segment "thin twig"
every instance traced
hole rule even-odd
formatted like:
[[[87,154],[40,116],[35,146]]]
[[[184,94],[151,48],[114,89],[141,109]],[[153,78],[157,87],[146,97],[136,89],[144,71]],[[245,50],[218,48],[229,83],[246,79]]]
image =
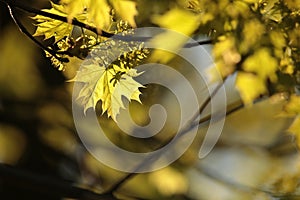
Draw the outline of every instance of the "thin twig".
[[[190,43],[188,43],[184,45],[184,48],[190,48],[195,47],[201,45],[206,45],[213,44],[213,40],[209,39],[210,40],[206,40]]]

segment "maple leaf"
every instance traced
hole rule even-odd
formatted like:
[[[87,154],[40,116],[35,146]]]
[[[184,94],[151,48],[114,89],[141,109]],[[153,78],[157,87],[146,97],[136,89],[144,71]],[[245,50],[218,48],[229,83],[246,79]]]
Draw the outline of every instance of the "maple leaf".
[[[60,4],[64,6],[67,16],[69,23],[70,23],[73,18],[84,11],[85,8],[90,4],[90,0],[61,0],[60,3]]]
[[[136,69],[123,68],[122,66],[118,66],[114,64],[107,68],[103,65],[99,65],[97,61],[89,59],[84,62],[82,67],[75,77],[72,81],[75,81],[84,83],[83,87],[79,93],[78,98],[81,102],[84,107],[84,113],[90,108],[94,109],[98,101],[102,101],[102,115],[105,111],[110,118],[110,115],[115,122],[118,114],[121,108],[124,108],[124,104],[122,100],[123,95],[128,101],[135,100],[140,102],[139,95],[142,93],[137,89],[144,86],[132,79],[142,73],[137,73]]]
[[[35,36],[40,36],[44,35],[45,36],[45,40],[50,38],[54,36],[55,38],[55,42],[70,34],[73,26],[70,24],[57,20],[47,17],[41,15],[37,15],[31,18],[38,22],[36,32],[32,35]],[[50,9],[43,9],[43,11],[61,16],[65,17],[68,15],[64,12],[64,8],[62,5],[58,5],[51,2],[52,8]]]
[[[79,14],[86,10],[88,22],[95,25],[99,29],[99,33],[102,30],[108,30],[112,22],[110,11],[114,9],[117,15],[122,19],[128,22],[132,27],[137,27],[135,22],[134,17],[137,13],[136,6],[136,2],[124,0],[113,0],[109,1],[105,0],[99,0],[95,1],[89,0],[61,0],[60,3],[66,7],[66,11],[69,22],[70,21]]]
[[[72,31],[73,27],[73,25],[65,22],[40,15],[37,15],[31,18],[37,22],[37,28],[33,36],[45,36],[44,40],[54,37],[56,42],[62,39],[66,36],[70,35]],[[66,10],[66,8],[62,5],[55,4],[51,2],[50,1],[52,8],[50,9],[43,9],[43,11],[57,15],[65,17],[67,17]],[[82,14],[77,16],[78,21],[85,21],[86,17]]]
[[[101,32],[101,30],[108,30],[110,25],[111,25],[112,21],[110,13],[111,9],[106,0],[100,0],[92,1],[90,0],[90,2],[87,8],[88,13],[87,11],[88,16],[87,17],[89,22],[93,23],[98,28],[98,32]]]

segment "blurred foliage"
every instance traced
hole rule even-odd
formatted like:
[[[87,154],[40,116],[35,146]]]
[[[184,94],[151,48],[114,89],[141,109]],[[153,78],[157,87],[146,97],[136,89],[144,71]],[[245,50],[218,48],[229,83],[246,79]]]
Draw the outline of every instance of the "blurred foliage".
[[[250,107],[242,108],[227,117],[222,135],[216,147],[205,159],[199,160],[197,154],[208,126],[204,123],[200,128],[196,139],[184,155],[172,165],[155,172],[136,175],[123,184],[114,194],[121,199],[238,199],[299,199],[300,191],[299,187],[300,167],[298,150],[300,130],[299,110],[300,106],[297,90],[299,86],[299,30],[300,2],[296,0],[237,0],[229,1],[185,0],[171,1],[147,0],[129,1],[121,0],[99,1],[95,4],[90,1],[63,1],[62,5],[54,4],[46,11],[66,16],[69,22],[74,18],[97,28],[97,33],[87,30],[83,32],[72,25],[58,21],[37,14],[33,19],[38,23],[35,36],[42,35],[46,46],[57,52],[67,52],[66,54],[48,55],[64,72],[51,68],[51,61],[42,56],[43,51],[38,49],[13,25],[6,8],[1,4],[0,68],[0,162],[33,172],[45,175],[62,181],[69,180],[74,185],[101,193],[123,178],[125,174],[103,165],[86,150],[77,135],[73,121],[71,103],[72,83],[64,81],[74,77],[86,54],[95,43],[108,39],[98,35],[102,29],[111,33],[122,32],[130,27],[155,25],[171,29],[190,36],[203,34],[212,39],[212,51],[217,67],[222,75],[229,78],[225,85],[231,108],[243,101],[247,105],[251,105],[255,99],[264,96],[271,97],[257,102]],[[108,137],[116,144],[125,149],[137,152],[147,152],[159,147],[161,143],[173,137],[178,123],[178,103],[172,94],[164,88],[156,85],[150,85],[141,90],[140,98],[144,105],[135,102],[130,105],[130,111],[138,124],[145,125],[149,123],[148,111],[152,104],[160,103],[165,107],[169,115],[165,127],[155,137],[146,140],[134,139],[121,131],[114,121],[101,114],[104,99],[95,107],[99,113],[99,122],[105,129]],[[29,190],[19,186],[13,181],[7,182],[0,171],[0,199],[62,199],[60,195],[53,194],[49,196],[33,189]],[[195,76],[186,63],[175,56],[162,51],[153,51],[150,58],[166,63],[192,79],[193,87],[201,89],[201,78]],[[175,49],[183,45],[185,41],[172,42],[169,35],[160,34],[154,41],[160,43],[164,40]],[[17,14],[31,31],[33,22],[28,16]],[[49,7],[49,2],[42,1],[36,2],[25,2],[34,7]],[[171,77],[170,80],[180,88],[180,83]],[[137,59],[139,54],[134,54],[131,60]],[[69,62],[65,64],[63,58],[67,58]],[[92,130],[96,127],[86,127]],[[23,184],[30,185],[30,181]],[[237,73],[236,77],[230,75]]]

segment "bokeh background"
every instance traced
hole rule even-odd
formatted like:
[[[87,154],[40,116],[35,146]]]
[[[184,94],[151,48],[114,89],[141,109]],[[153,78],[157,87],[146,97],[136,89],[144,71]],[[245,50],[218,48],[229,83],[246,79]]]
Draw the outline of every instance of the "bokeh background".
[[[53,67],[48,59],[44,57],[44,52],[18,30],[11,18],[6,5],[1,2],[0,7],[0,161],[0,199],[17,199],[30,200],[45,199],[54,200],[62,199],[65,194],[59,190],[72,185],[99,192],[103,191],[122,178],[125,174],[106,167],[95,159],[87,152],[77,136],[72,117],[71,99],[72,84],[67,82],[74,74],[79,64],[79,60],[74,59],[64,72],[59,71]],[[283,104],[278,96],[259,102],[250,108],[242,108],[228,116],[222,135],[217,145],[207,158],[199,160],[198,151],[203,138],[203,134],[207,128],[205,123],[199,130],[199,135],[185,155],[172,165],[156,172],[137,175],[124,184],[117,192],[120,198],[127,199],[226,199],[230,200],[251,199],[298,199],[299,189],[300,163],[298,151],[293,138],[285,132],[291,120],[278,117]],[[173,97],[162,88],[155,86],[150,86],[144,93],[142,99],[145,104],[145,111],[140,104],[133,104],[134,119],[141,125],[148,123],[147,110],[151,104]],[[135,151],[146,151],[145,146],[134,139],[123,136],[115,127],[115,123],[103,116],[98,120],[108,128],[111,140],[123,147]],[[230,109],[240,104],[239,97],[233,87],[234,77],[227,84],[227,92],[230,98]],[[35,31],[28,14],[18,13],[18,16],[31,33]],[[153,139],[146,142],[150,149],[170,136],[162,133]],[[27,1],[23,3],[38,8],[43,8],[50,5],[48,1]],[[146,18],[141,17],[141,23],[148,24]],[[172,106],[169,110],[177,110]],[[153,92],[156,96],[149,97]]]

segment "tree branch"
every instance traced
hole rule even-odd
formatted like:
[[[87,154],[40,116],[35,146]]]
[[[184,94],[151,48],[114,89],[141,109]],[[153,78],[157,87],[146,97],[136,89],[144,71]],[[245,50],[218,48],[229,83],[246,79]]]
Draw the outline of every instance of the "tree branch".
[[[69,23],[67,17],[62,16],[37,9],[24,5],[23,3],[17,2],[10,0],[0,0],[1,1],[5,3],[11,7],[21,10],[31,14],[40,15],[47,17],[67,23]],[[71,22],[72,25],[76,25],[77,26],[82,27],[95,33],[99,35],[101,35],[105,37],[112,37],[114,34],[109,33],[104,31],[100,31],[100,33],[97,28],[81,22],[74,18]]]
[[[66,62],[67,60],[67,58],[58,57],[57,54],[64,54],[69,55],[69,52],[66,51],[62,52],[58,52],[51,49],[45,46],[40,42],[33,37],[23,25],[18,19],[18,18],[15,17],[14,13],[14,9],[7,5],[9,10],[10,15],[17,27],[19,28],[20,32],[24,34],[36,44],[37,46],[46,51],[57,59],[61,61]]]
[[[33,8],[25,5],[19,2],[15,2],[11,0],[0,0],[0,1],[5,3],[11,7],[24,11],[31,14],[40,15],[47,17],[67,23],[84,28],[93,32],[98,35],[109,38],[113,37],[120,40],[127,41],[139,41],[141,42],[146,41],[152,38],[152,37],[137,36],[123,35],[111,33],[108,32],[103,30],[99,30],[98,28],[91,26],[85,23],[79,21],[75,18],[70,22],[67,17],[62,16]],[[213,40],[203,40],[205,41],[201,41],[193,43],[189,43],[184,46],[184,48],[189,48],[194,47],[200,45],[213,44]]]

